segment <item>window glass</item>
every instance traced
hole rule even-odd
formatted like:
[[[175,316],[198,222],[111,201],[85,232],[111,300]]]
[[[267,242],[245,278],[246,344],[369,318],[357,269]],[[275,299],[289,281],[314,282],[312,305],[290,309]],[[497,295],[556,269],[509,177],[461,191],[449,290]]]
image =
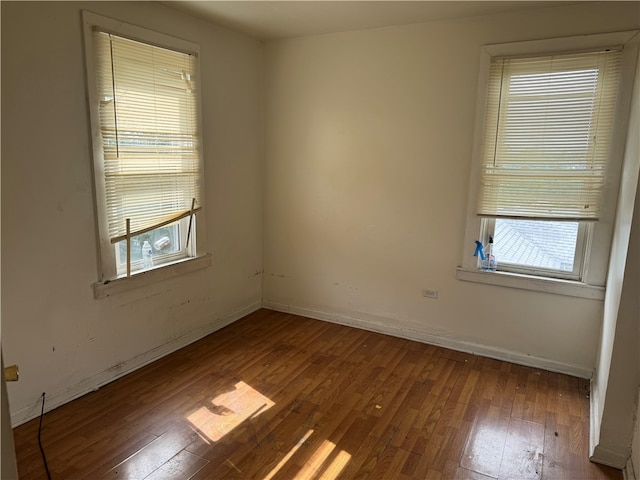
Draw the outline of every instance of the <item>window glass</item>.
[[[131,238],[131,264],[133,272],[148,269],[151,265],[146,265],[143,256],[143,249],[146,241],[151,249],[151,262],[153,266],[170,261],[181,255],[182,250],[180,234],[180,223],[166,226],[135,236]],[[126,273],[126,264],[127,260],[126,241],[120,241],[115,246],[117,254],[118,270],[119,274]]]
[[[574,271],[574,265],[579,226],[578,222],[566,222],[502,219],[496,219],[494,231],[494,244],[493,251],[499,266],[509,264],[540,269],[560,270],[566,272]]]

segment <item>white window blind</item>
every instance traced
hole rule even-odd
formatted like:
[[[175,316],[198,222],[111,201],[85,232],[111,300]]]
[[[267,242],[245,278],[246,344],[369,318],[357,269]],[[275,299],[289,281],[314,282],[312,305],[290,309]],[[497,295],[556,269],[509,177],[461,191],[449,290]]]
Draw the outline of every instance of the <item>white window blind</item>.
[[[97,91],[99,98],[99,118],[102,143],[107,220],[110,242],[115,243],[127,237],[126,220],[130,220],[130,235],[133,236],[174,220],[190,215],[194,198],[196,212],[201,206],[200,152],[197,120],[196,77],[197,59],[194,55],[170,50],[134,41],[97,30],[93,33],[97,75]]]
[[[619,79],[621,51],[609,50],[596,52],[557,55],[531,58],[492,58],[490,69],[482,164],[477,214],[481,216],[565,220],[597,220],[599,216],[602,192],[605,183]]]

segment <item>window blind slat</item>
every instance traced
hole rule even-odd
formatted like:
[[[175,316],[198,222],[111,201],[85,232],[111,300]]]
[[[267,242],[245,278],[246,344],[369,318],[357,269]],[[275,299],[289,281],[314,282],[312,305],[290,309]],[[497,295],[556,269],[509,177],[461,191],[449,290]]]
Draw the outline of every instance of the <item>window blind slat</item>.
[[[621,52],[616,50],[535,58],[509,59],[491,59],[482,164],[477,213],[482,216],[539,219],[598,220],[602,191],[605,182],[620,67]]]
[[[131,220],[131,235],[166,221],[191,209],[192,199],[196,199],[196,209],[201,208],[201,182],[199,142],[196,103],[196,58],[191,55],[137,42],[107,33],[97,31],[93,34],[97,63],[100,127],[103,145],[107,219],[109,233],[112,243],[126,235],[126,218]]]

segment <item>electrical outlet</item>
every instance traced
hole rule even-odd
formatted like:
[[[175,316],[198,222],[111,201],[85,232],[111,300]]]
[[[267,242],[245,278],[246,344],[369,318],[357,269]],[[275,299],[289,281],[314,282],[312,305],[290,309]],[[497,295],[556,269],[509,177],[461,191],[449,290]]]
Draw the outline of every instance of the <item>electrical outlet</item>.
[[[436,290],[423,289],[422,294],[424,297],[434,299],[438,299],[438,291]]]

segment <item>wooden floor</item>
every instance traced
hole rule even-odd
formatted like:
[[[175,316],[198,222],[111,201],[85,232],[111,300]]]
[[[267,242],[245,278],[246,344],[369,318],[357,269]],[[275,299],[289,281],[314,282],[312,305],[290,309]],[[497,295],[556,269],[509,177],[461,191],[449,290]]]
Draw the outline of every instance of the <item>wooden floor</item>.
[[[622,479],[622,472],[588,462],[588,381],[302,317],[261,310],[206,338],[90,394],[44,415],[42,440],[53,479],[287,479],[338,478],[405,479]],[[20,479],[45,479],[46,475],[37,443],[38,418],[14,430]]]

